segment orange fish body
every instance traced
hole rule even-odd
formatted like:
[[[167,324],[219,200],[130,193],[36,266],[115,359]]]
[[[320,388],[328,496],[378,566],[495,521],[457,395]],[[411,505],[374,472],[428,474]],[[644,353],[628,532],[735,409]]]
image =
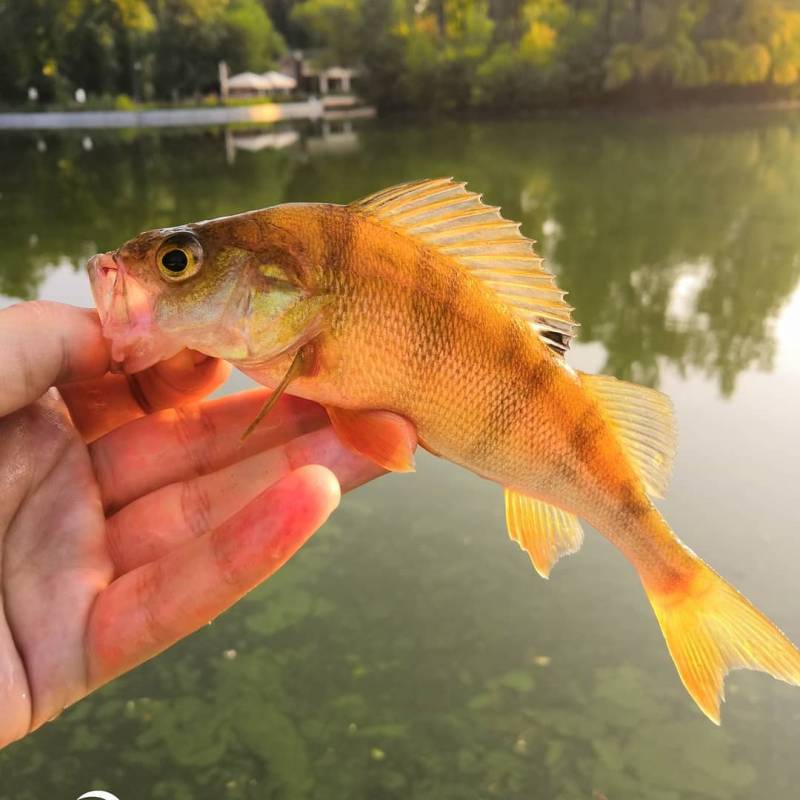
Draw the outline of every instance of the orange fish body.
[[[705,714],[718,723],[725,673],[738,666],[761,670],[800,685],[800,651],[767,619],[678,540],[648,497],[665,491],[676,444],[670,402],[659,392],[613,379],[574,372],[563,359],[574,331],[569,306],[516,224],[507,221],[461,185],[444,179],[396,186],[348,206],[295,204],[143,235],[111,254],[96,257],[90,268],[104,328],[121,360],[136,370],[184,345],[226,358],[263,383],[325,404],[335,430],[347,445],[390,470],[413,469],[412,447],[396,424],[397,415],[412,422],[424,447],[505,487],[508,533],[529,555],[537,571],[546,577],[557,559],[581,547],[581,517],[610,539],[637,568],[683,683]],[[143,338],[141,329],[160,331]]]
[[[297,378],[289,391],[335,409],[385,409],[411,420],[426,449],[522,495],[534,496],[579,516],[600,529],[619,530],[619,515],[652,517],[653,528],[637,547],[647,550],[659,533],[658,514],[596,399],[557,353],[481,280],[446,256],[349,207],[300,203],[267,211],[271,224],[315,242],[311,256],[319,271],[315,277],[320,294],[330,296],[329,322],[315,341],[313,375]],[[275,387],[288,368],[288,358],[265,366],[245,369],[258,381]],[[651,581],[665,580],[666,553],[654,554]],[[686,553],[671,546],[675,538],[669,533],[669,553],[677,569],[686,565]],[[546,575],[554,562],[535,561],[536,569]],[[635,542],[617,540],[624,553],[637,548]],[[640,389],[645,398],[658,393]],[[655,404],[667,407],[663,398]]]

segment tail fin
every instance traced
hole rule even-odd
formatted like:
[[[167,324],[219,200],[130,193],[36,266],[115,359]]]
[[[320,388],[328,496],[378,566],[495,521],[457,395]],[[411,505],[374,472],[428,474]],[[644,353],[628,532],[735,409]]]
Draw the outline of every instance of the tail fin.
[[[763,671],[790,684],[800,685],[800,652],[786,636],[742,595],[696,556],[697,571],[682,589],[667,593],[644,585],[671,654],[684,685],[703,712],[717,725],[720,721],[720,702],[724,700],[724,678],[730,670],[741,668]]]

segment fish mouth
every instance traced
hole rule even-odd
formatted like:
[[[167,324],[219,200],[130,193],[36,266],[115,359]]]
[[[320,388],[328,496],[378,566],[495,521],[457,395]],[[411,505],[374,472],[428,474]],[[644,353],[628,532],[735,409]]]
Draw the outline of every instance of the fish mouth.
[[[141,282],[128,271],[116,252],[108,252],[95,255],[89,261],[87,267],[94,299],[101,322],[103,334],[111,343],[112,371],[131,373],[140,371],[174,354],[179,348],[167,347],[163,336],[157,336],[154,316],[153,299]]]
[[[114,302],[114,295],[120,273],[120,265],[117,261],[115,253],[108,252],[95,255],[89,261],[87,267],[93,296],[105,333],[105,327],[111,316],[111,312]]]

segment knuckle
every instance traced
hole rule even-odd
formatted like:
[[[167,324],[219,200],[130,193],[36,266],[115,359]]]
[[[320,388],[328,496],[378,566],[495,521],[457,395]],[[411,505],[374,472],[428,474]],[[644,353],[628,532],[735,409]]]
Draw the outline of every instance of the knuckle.
[[[118,520],[116,516],[112,516],[107,521],[105,543],[108,555],[114,568],[115,575],[121,575],[125,570],[123,551]]]
[[[72,366],[72,355],[70,346],[66,334],[62,331],[58,340],[58,357],[59,361],[58,368],[58,373],[59,379],[65,378],[71,374]]]
[[[198,404],[175,407],[175,435],[187,459],[193,473],[197,476],[203,475],[213,471],[217,426],[206,411]]]
[[[99,485],[106,513],[111,513],[118,507],[119,501],[115,488],[122,485],[115,473],[115,461],[110,455],[104,439],[100,439],[96,442],[88,445],[88,449],[95,476]]]
[[[211,528],[211,499],[207,490],[201,481],[196,478],[182,483],[180,490],[180,511],[187,528],[194,538],[198,538],[206,534]]]
[[[24,398],[32,397],[38,390],[37,372],[32,355],[27,348],[23,346],[22,342],[19,342],[16,347],[15,360],[17,367],[16,373],[18,384],[15,391],[12,385],[12,394]]]
[[[238,587],[240,583],[240,573],[236,563],[235,554],[228,541],[224,533],[218,529],[212,532],[211,537],[212,556],[216,572],[223,583],[228,586],[233,587]]]
[[[138,600],[138,605],[141,611],[143,628],[143,637],[152,644],[160,644],[170,640],[171,634],[169,627],[165,624],[157,610],[157,605],[162,579],[159,563],[155,561],[150,568],[143,570],[137,578],[136,593]]]
[[[149,399],[145,390],[142,385],[140,378],[135,374],[126,376],[127,384],[131,397],[143,414],[147,415],[151,414],[155,410]]]

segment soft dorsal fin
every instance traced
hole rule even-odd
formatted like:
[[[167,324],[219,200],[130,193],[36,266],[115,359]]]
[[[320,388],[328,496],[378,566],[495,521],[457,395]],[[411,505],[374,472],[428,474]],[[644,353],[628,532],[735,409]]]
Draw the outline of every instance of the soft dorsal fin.
[[[551,349],[560,354],[566,353],[577,326],[571,319],[572,308],[564,301],[564,293],[556,286],[554,276],[543,268],[543,260],[533,251],[533,242],[519,233],[519,224],[503,219],[498,208],[483,204],[480,195],[466,190],[465,185],[447,177],[408,183],[389,188],[352,203],[352,207],[377,218],[449,256],[482,280],[523,319],[531,326]]]
[[[581,382],[588,392],[597,400],[617,434],[625,452],[644,483],[648,493],[656,497],[664,497],[668,485],[676,450],[677,436],[674,415],[669,397],[659,391],[620,380],[610,376],[594,375],[578,372]]]

